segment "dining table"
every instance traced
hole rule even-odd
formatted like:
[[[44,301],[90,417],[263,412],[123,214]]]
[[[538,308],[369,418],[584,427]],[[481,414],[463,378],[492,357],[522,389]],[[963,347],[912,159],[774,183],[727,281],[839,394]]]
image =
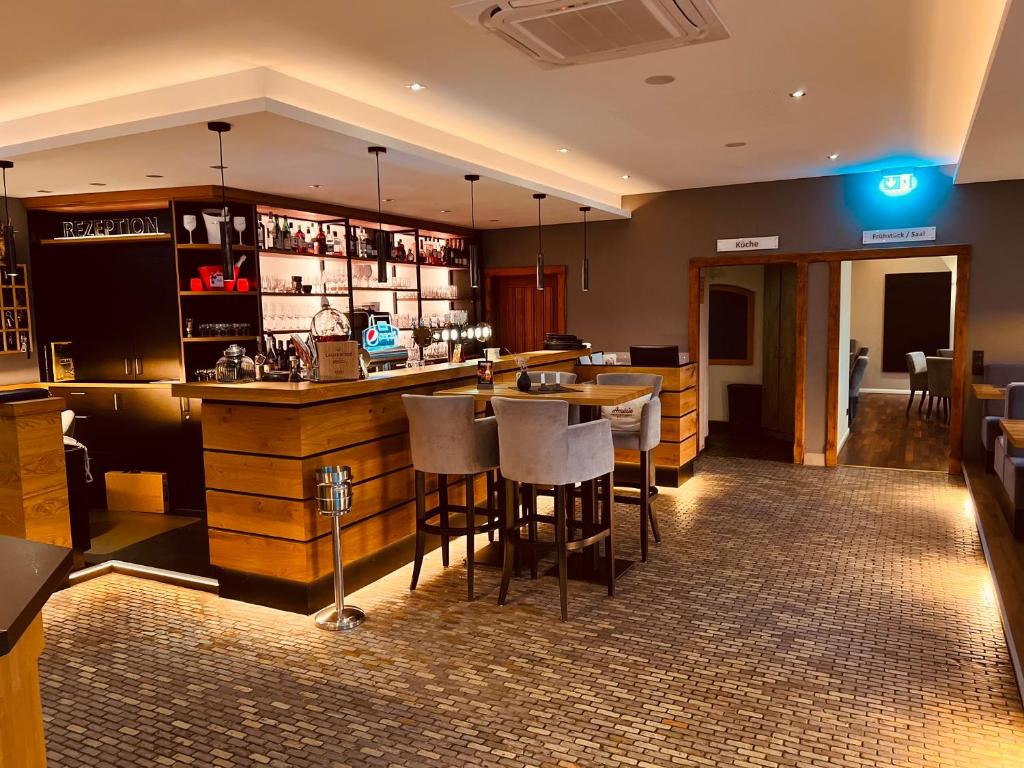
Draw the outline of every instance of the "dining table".
[[[493,397],[538,400],[560,400],[579,407],[581,421],[591,421],[601,417],[601,408],[619,405],[653,394],[652,388],[640,385],[615,385],[586,382],[567,384],[533,384],[529,390],[520,390],[515,383],[502,382],[487,386],[471,385],[435,391],[434,396],[472,396],[477,403],[489,404]],[[568,557],[568,579],[603,584],[605,571],[602,558],[597,551],[597,547],[590,547],[591,551],[574,553]],[[578,495],[581,500],[581,520],[579,524],[585,536],[596,517],[596,504],[597,494],[596,481],[589,481],[582,484]],[[487,551],[481,551],[475,559],[478,564],[501,566],[500,547],[489,545]],[[636,563],[632,560],[615,557],[616,579]],[[557,567],[549,571],[546,575],[557,575]]]
[[[983,383],[972,383],[972,389],[977,400],[998,401],[1005,399],[1006,391],[1006,387],[999,387],[991,384]]]
[[[1011,446],[1018,449],[1024,448],[1024,420],[1018,419],[1010,419],[1002,418],[999,422],[1002,430]]]

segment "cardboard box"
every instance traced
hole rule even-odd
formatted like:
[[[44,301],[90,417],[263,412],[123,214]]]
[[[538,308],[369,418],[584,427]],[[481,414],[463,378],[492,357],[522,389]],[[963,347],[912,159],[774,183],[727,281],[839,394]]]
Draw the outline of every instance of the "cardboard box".
[[[360,351],[358,343],[354,341],[331,341],[316,343],[317,354],[318,380],[324,382],[329,381],[356,380],[360,378],[360,368],[359,361]]]
[[[167,513],[169,509],[168,487],[166,473],[152,472],[134,472],[110,471],[105,474],[107,506],[110,511],[129,511],[155,513]]]

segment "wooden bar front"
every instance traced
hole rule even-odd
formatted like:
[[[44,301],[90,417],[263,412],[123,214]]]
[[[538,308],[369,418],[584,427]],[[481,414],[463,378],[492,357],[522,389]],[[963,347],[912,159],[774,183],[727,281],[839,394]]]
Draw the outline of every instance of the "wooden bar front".
[[[594,381],[600,373],[643,373],[663,376],[663,383],[660,398],[662,403],[661,442],[654,451],[654,464],[658,484],[678,487],[691,475],[690,466],[697,454],[698,408],[697,368],[693,362],[671,367],[649,367],[622,365],[604,365],[578,364],[575,368],[579,381]],[[639,456],[636,452],[617,449],[616,454],[617,465],[639,465]]]
[[[379,374],[365,381],[326,383],[176,384],[172,395],[203,399],[203,445],[211,564],[217,569],[221,595],[309,614],[329,602],[332,594],[330,522],[316,513],[315,469],[330,464],[350,465],[354,480],[352,513],[342,520],[346,586],[355,589],[413,560],[415,487],[402,394],[423,394],[476,382],[476,362],[405,369]],[[577,351],[545,351],[525,354],[532,369],[572,371]],[[515,376],[515,362],[505,357],[495,364],[496,380],[507,380]],[[462,483],[452,485],[452,504],[464,503]],[[436,503],[436,482],[428,487],[428,504]],[[479,476],[476,499],[484,498],[484,477]]]

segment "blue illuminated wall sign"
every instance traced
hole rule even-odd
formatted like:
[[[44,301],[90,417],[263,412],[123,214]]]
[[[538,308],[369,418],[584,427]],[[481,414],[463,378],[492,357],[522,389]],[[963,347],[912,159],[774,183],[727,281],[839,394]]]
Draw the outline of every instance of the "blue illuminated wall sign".
[[[397,346],[399,339],[399,329],[389,323],[383,322],[379,322],[370,326],[364,330],[362,336],[363,348],[367,350],[372,350],[385,349]]]
[[[906,172],[884,173],[879,184],[879,190],[887,196],[896,197],[907,195],[917,187],[917,179],[915,175],[912,171],[904,171]]]

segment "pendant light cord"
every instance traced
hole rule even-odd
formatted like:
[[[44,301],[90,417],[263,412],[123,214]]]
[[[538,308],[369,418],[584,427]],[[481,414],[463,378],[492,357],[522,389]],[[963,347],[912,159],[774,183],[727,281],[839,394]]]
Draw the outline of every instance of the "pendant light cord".
[[[470,182],[471,192],[471,229],[473,229],[475,234],[475,196],[474,191],[475,181],[471,180]]]
[[[541,254],[543,252],[542,245],[542,232],[541,209],[541,202],[542,198],[537,197],[538,215],[538,254]]]
[[[6,166],[2,170],[4,198],[4,226],[10,226],[9,204],[6,180]]]
[[[382,214],[381,183],[380,178],[379,152],[375,152],[376,173],[378,208],[378,244],[377,242],[378,254],[383,245],[383,240],[382,233],[383,229]]]
[[[223,132],[218,131],[219,157],[219,168],[221,181],[222,199],[222,218],[226,217],[227,211],[226,197],[225,176],[224,172],[225,168],[224,164],[223,145]]]

